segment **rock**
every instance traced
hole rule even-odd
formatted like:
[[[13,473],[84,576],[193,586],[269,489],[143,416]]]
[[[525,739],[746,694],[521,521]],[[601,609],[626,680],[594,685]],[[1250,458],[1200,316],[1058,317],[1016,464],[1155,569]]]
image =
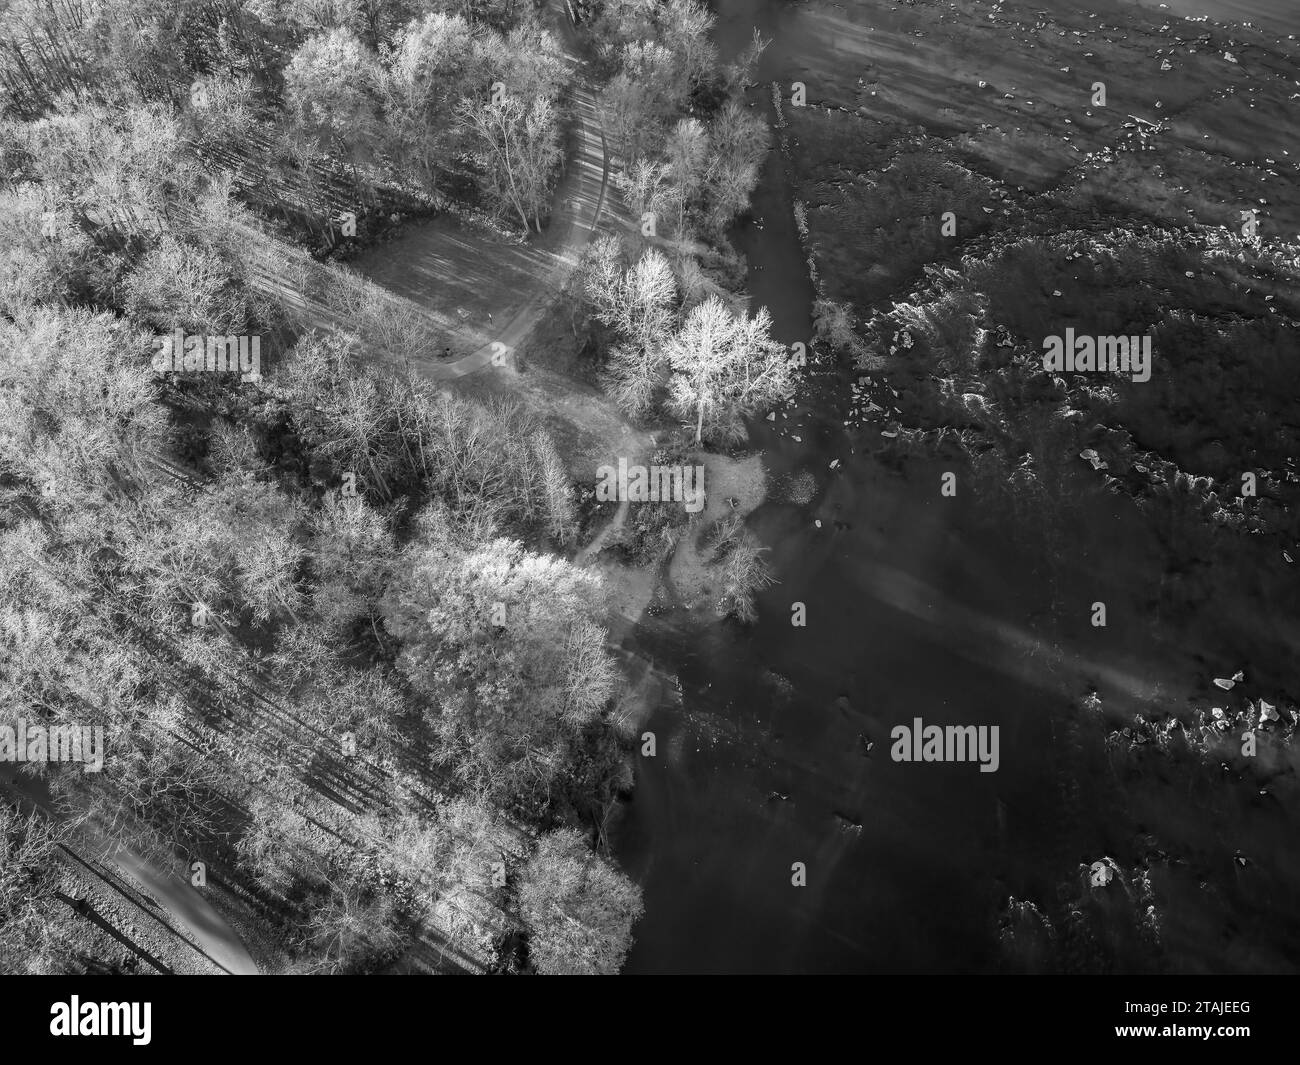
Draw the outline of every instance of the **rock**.
[[[1229,691],[1236,685],[1233,680],[1221,678],[1214,678],[1213,683],[1222,690]]]
[[[1239,683],[1244,681],[1245,677],[1244,672],[1240,670],[1233,674],[1231,679],[1235,682]]]
[[[819,529],[822,528],[822,523],[820,519],[815,519],[815,527]]]
[[[1260,712],[1260,719],[1261,723],[1265,722],[1278,721],[1279,717],[1274,706],[1261,699],[1259,704]]]

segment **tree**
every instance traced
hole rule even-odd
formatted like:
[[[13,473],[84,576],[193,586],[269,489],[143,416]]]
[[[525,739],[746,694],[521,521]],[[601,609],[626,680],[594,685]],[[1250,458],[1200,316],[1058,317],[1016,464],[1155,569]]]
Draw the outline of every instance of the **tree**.
[[[507,35],[487,34],[480,37],[476,60],[490,81],[502,81],[507,93],[524,101],[542,99],[554,104],[558,97],[560,87],[565,80],[567,67],[564,53],[557,38],[543,27],[539,21],[531,17],[510,30]]]
[[[429,722],[442,741],[442,756],[471,787],[500,796],[530,796],[544,803],[552,785],[563,773],[570,745],[596,720],[613,694],[617,672],[604,647],[606,633],[593,621],[604,608],[604,591],[599,577],[560,558],[527,552],[520,542],[499,538],[477,543],[456,531],[445,508],[431,507],[418,520],[419,535],[400,562],[384,600],[386,627],[404,643],[397,664],[414,686],[430,699]]]
[[[61,905],[56,898],[60,883],[57,849],[61,835],[33,814],[24,817],[5,804],[0,804],[0,970],[7,974],[48,974],[68,971],[71,959],[67,944],[74,940],[67,918],[60,915]]]
[[[297,536],[303,506],[272,483],[257,481],[247,473],[225,476],[205,494],[180,507],[166,496],[156,496],[141,507],[133,534],[120,548],[123,566],[139,584],[139,592],[161,609],[200,602],[214,611],[225,608],[264,622],[279,613],[294,617],[305,601],[297,580],[303,552]]]
[[[631,928],[644,912],[640,889],[624,874],[592,853],[577,830],[563,829],[542,836],[523,871],[519,889],[520,912],[529,927],[529,951],[533,966],[542,974],[585,975],[617,975],[632,944]]]
[[[726,90],[731,97],[742,96],[747,87],[752,84],[758,62],[770,41],[764,39],[755,27],[749,44],[733,63],[728,66],[725,71]]]
[[[677,54],[683,91],[683,96],[693,90],[710,76],[715,76],[720,69],[717,50],[709,35],[717,17],[697,0],[666,0],[659,12],[661,23],[661,39]]]
[[[466,100],[458,107],[458,113],[475,135],[471,153],[482,172],[486,192],[500,209],[512,208],[526,231],[534,227],[540,233],[542,212],[549,199],[550,187],[561,156],[554,104],[540,96],[527,105],[518,97],[507,95],[493,102],[484,103]]]
[[[328,494],[310,517],[312,572],[315,585],[311,598],[313,609],[326,628],[342,632],[359,619],[378,618],[378,601],[386,584],[395,553],[392,537],[382,514],[368,506],[362,496],[343,497]]]
[[[144,255],[124,281],[125,310],[132,318],[149,324],[167,333],[178,327],[187,333],[220,335],[243,335],[249,326],[250,310],[247,296],[233,284],[228,266],[214,252],[194,247],[167,235]]]
[[[686,223],[688,207],[698,198],[703,189],[705,162],[709,147],[707,134],[699,121],[693,118],[683,118],[677,122],[666,141],[663,151],[667,161],[667,173],[671,183],[673,204],[676,214],[675,232],[680,239],[685,238],[688,232]]]
[[[669,226],[674,194],[668,175],[668,165],[645,158],[639,158],[634,160],[626,172],[621,172],[614,178],[627,199],[634,216],[643,220],[649,214],[655,222],[655,236],[666,238],[674,235]]]
[[[643,415],[650,407],[655,388],[660,384],[666,363],[663,349],[672,325],[677,294],[673,271],[667,259],[656,249],[648,249],[631,269],[622,271],[616,238],[611,236],[598,239],[583,267],[584,291],[600,321],[618,330],[623,342],[613,349],[604,372],[604,388],[622,409],[634,416]]]
[[[768,128],[761,118],[742,107],[738,100],[733,99],[726,102],[708,126],[709,157],[703,192],[705,223],[716,229],[722,229],[748,207],[750,195],[758,183],[759,167],[769,145]]]
[[[102,299],[111,283],[111,267],[89,236],[75,221],[69,210],[59,210],[54,198],[30,183],[19,188],[0,192],[0,217],[6,218],[6,245],[0,252],[0,314],[14,316],[23,305],[64,303],[77,298],[90,302]]]
[[[390,62],[384,84],[386,127],[398,144],[400,152],[417,170],[427,185],[432,186],[461,138],[455,110],[466,97],[481,88],[480,64],[476,62],[476,47],[469,24],[459,17],[433,13],[419,22],[412,22],[401,37]]]
[[[608,57],[617,55],[626,43],[655,37],[655,28],[651,18],[652,7],[641,0],[599,0],[593,5],[594,15],[587,24],[587,31],[596,43],[598,49]]]
[[[92,515],[101,508],[105,490],[119,477],[139,483],[149,479],[152,460],[164,450],[169,435],[166,412],[156,401],[157,389],[148,366],[149,345],[146,336],[111,314],[56,308],[24,308],[12,321],[0,319],[0,409],[0,470],[21,479],[33,494],[40,493],[52,506],[70,508],[79,500]]]
[[[689,311],[681,329],[667,341],[666,352],[672,375],[669,382],[669,404],[678,417],[694,419],[696,444],[702,443],[704,439],[734,441],[744,437],[743,418],[763,407],[783,402],[793,393],[795,382],[793,370],[783,346],[770,339],[770,317],[764,307],[752,318],[732,313],[718,297],[711,297]]]
[[[401,875],[425,889],[420,894],[427,916],[444,936],[448,932],[461,947],[468,938],[472,953],[488,958],[508,929],[507,916],[501,905],[503,889],[493,874],[497,864],[504,865],[508,857],[501,841],[510,837],[491,808],[467,798],[439,799],[434,817],[405,814],[392,821],[386,830],[391,842],[392,861]]]
[[[250,0],[249,6],[268,22],[289,26],[297,33],[348,29],[362,39],[370,49],[378,51],[388,45],[413,18],[418,18],[431,7],[440,9],[452,6],[446,3],[432,4],[414,0],[286,0]]]
[[[18,129],[27,176],[39,182],[54,199],[56,211],[62,208],[93,231],[153,241],[170,227],[177,205],[191,202],[200,177],[198,166],[191,160],[180,128],[169,107],[139,106],[118,111],[99,104],[65,97],[52,115]]]
[[[405,941],[402,928],[402,914],[389,893],[364,883],[357,876],[336,874],[327,878],[317,897],[307,909],[305,925],[300,934],[299,946],[309,954],[297,968],[299,972],[328,975],[375,973],[399,957]]]
[[[753,595],[760,590],[776,582],[762,556],[767,549],[760,546],[756,540],[743,526],[740,517],[733,515],[720,523],[711,536],[711,545],[716,557],[724,557],[722,580],[723,589],[717,601],[717,614],[722,617],[734,614],[741,622],[751,623],[758,617]]]
[[[235,846],[242,863],[263,886],[290,902],[296,922],[294,945],[302,955],[293,966],[297,972],[325,974],[373,972],[396,959],[404,940],[405,915],[391,892],[383,890],[369,871],[374,861],[373,856],[349,847],[331,846],[317,827],[280,798],[259,794],[249,805],[249,822]]]
[[[389,495],[391,483],[409,475],[409,458],[391,444],[391,410],[387,409],[385,393],[374,373],[357,358],[357,337],[337,330],[305,333],[267,382],[267,391],[291,409],[296,433],[309,460],[318,467],[317,475],[335,483],[343,472],[353,472],[367,490]]]
[[[600,97],[602,116],[615,148],[626,162],[659,150],[669,122],[684,101],[673,95],[674,57],[670,50],[653,41],[627,43],[621,55],[621,69],[610,80]]]
[[[549,434],[539,429],[528,438],[541,475],[543,502],[548,534],[556,544],[564,545],[568,543],[576,533],[577,523],[573,491],[568,472]]]
[[[205,145],[214,151],[220,151],[249,137],[258,121],[256,94],[251,76],[224,75],[204,78],[202,91],[192,103],[192,113],[197,117],[200,127],[200,135]]]
[[[326,146],[339,148],[356,161],[379,141],[381,130],[378,94],[380,77],[375,57],[350,30],[336,29],[307,39],[292,58],[284,71],[286,97],[291,112],[302,129],[314,135]]]

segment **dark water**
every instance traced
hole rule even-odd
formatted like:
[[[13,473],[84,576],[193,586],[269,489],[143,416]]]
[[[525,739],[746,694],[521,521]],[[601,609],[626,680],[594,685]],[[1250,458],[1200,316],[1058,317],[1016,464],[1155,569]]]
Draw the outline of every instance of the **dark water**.
[[[1172,696],[1166,677],[1186,666],[1182,652],[1153,638],[1151,618],[1121,612],[1104,631],[1087,626],[1087,607],[1095,598],[1123,602],[1136,565],[1127,533],[1137,517],[1111,498],[1086,547],[1099,558],[1071,578],[1049,577],[1029,564],[1013,515],[991,516],[971,492],[940,497],[941,461],[908,461],[901,470],[864,452],[883,441],[850,438],[841,423],[848,368],[824,367],[813,374],[796,419],[801,444],[758,421],[752,435],[774,482],[801,469],[814,473],[820,490],[808,507],[770,501],[749,518],[781,582],[760,597],[760,620],[748,629],[715,625],[683,632],[673,619],[643,624],[627,645],[681,679],[682,704],[658,707],[646,727],[657,733],[659,758],[638,760],[635,794],[612,833],[614,854],[644,889],[646,907],[625,972],[986,972],[999,966],[997,915],[1008,894],[1047,900],[1084,865],[1107,853],[1123,861],[1126,842],[1103,803],[1088,810],[1061,798],[1082,768],[1065,742],[1079,697],[1093,687],[1126,712]],[[777,340],[809,340],[812,292],[795,228],[782,157],[771,152],[749,221],[733,237],[749,261],[753,305],[769,307]],[[982,775],[974,764],[898,764],[889,759],[889,729],[919,716],[928,724],[1000,725],[1001,767]],[[799,8],[772,0],[720,0],[717,38],[725,56],[739,49],[755,24],[773,41],[759,76],[788,80],[793,50],[812,46],[799,32]],[[807,627],[791,627],[791,603],[806,603]],[[807,887],[791,885],[794,862],[806,863]]]

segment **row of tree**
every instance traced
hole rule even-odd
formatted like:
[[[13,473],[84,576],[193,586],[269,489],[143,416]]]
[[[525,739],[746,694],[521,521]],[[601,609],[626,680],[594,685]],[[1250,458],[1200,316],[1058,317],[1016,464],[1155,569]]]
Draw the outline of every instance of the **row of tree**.
[[[89,103],[117,112],[145,108],[175,123],[168,136],[149,142],[181,169],[196,158],[234,171],[242,191],[272,209],[282,205],[294,216],[329,215],[376,203],[385,186],[446,196],[477,195],[504,218],[535,229],[543,222],[559,158],[561,53],[555,38],[543,28],[533,7],[507,0],[467,3],[448,0],[260,3],[235,0],[21,0],[0,15],[0,25],[11,37],[0,51],[0,115],[21,119],[77,114]],[[99,152],[98,163],[115,171],[119,154]]]
[[[746,106],[743,92],[764,45],[758,38],[735,64],[722,64],[708,36],[716,18],[697,0],[670,0],[658,5],[629,4],[619,0],[606,4],[590,32],[614,72],[601,96],[602,117],[621,164],[620,182],[645,236],[672,243],[680,251],[689,250],[698,237],[719,244],[729,222],[746,209],[770,140],[766,123]]]
[[[471,23],[457,15],[431,14],[398,32],[390,49],[377,53],[349,28],[333,29],[308,38],[292,55],[284,70],[285,100],[292,132],[311,148],[356,163],[388,162],[398,174],[431,190],[441,188],[471,160],[482,192],[501,213],[517,220],[524,229],[541,229],[559,160],[559,90],[564,69],[556,39],[531,20],[504,34]]]
[[[586,32],[610,78],[601,96],[602,119],[618,158],[616,179],[634,219],[634,232],[622,241],[610,236],[595,242],[582,262],[577,281],[586,313],[604,327],[601,379],[607,392],[627,414],[642,419],[664,410],[692,427],[695,442],[726,445],[745,438],[744,418],[788,399],[795,387],[794,366],[783,347],[770,337],[771,321],[765,309],[750,317],[729,290],[731,279],[717,273],[728,260],[726,228],[747,206],[769,143],[768,126],[745,103],[744,90],[764,43],[758,37],[737,63],[723,65],[709,37],[715,18],[698,0],[666,0],[658,5],[609,0],[598,6]]]

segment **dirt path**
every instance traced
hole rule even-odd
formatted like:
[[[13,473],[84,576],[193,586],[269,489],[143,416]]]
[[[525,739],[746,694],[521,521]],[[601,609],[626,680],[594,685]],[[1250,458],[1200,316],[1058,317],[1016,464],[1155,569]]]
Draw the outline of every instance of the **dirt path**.
[[[569,272],[575,267],[579,257],[596,232],[607,195],[609,163],[605,136],[597,118],[594,98],[588,89],[582,88],[574,92],[578,131],[578,145],[557,191],[557,204],[551,225],[564,231],[565,238],[560,247],[548,253],[548,268],[538,277],[533,277],[534,292],[501,328],[497,335],[470,354],[452,362],[426,367],[425,372],[435,379],[444,380],[463,376],[481,369],[495,361],[499,364],[514,352],[533,330]]]
[[[225,973],[235,975],[258,975],[259,971],[251,955],[233,929],[199,892],[171,872],[158,866],[125,845],[109,839],[93,825],[83,824],[77,828],[77,852],[111,866],[129,883],[134,884],[169,914],[175,923],[190,934],[194,946]],[[60,822],[64,820],[41,782],[18,772],[13,764],[0,764],[0,788],[14,796],[25,806],[34,808],[47,818]]]
[[[468,227],[450,215],[414,227],[403,237],[372,250],[352,264],[361,275],[415,305],[445,333],[458,350],[473,349],[454,361],[417,360],[412,368],[434,380],[449,380],[472,374],[488,366],[511,364],[515,352],[526,341],[597,231],[607,201],[610,165],[607,142],[596,104],[577,51],[573,28],[555,4],[550,7],[554,28],[564,44],[569,79],[568,104],[575,119],[571,143],[545,232],[519,243]]]
[[[199,947],[213,962],[230,975],[258,975],[259,971],[252,957],[236,933],[224,919],[198,891],[174,875],[151,864],[148,860],[121,844],[102,841],[107,846],[102,857],[128,879],[138,884],[165,909],[191,934]]]

